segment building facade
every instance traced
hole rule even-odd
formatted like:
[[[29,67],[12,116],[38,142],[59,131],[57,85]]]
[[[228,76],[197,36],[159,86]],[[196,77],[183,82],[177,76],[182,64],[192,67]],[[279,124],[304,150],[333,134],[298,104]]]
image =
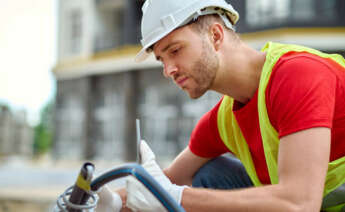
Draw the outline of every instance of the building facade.
[[[32,153],[33,145],[33,136],[34,134],[33,129],[28,123],[26,117],[26,112],[22,111],[12,112],[8,107],[4,105],[0,105],[0,157],[7,156],[15,155],[20,156],[32,156],[33,152]]]
[[[222,97],[211,91],[198,100],[192,100],[168,80],[163,77],[160,65],[152,57],[142,63],[135,63],[133,58],[140,49],[140,25],[142,0],[59,0],[58,62],[53,71],[57,80],[57,86],[55,123],[54,154],[57,158],[127,160],[135,160],[135,119],[140,118],[143,138],[147,140],[159,157],[171,158],[186,146],[193,128],[199,118]],[[268,41],[301,44],[327,52],[345,54],[345,2],[341,0],[302,0],[228,0],[241,15],[237,29],[242,39],[258,50]]]

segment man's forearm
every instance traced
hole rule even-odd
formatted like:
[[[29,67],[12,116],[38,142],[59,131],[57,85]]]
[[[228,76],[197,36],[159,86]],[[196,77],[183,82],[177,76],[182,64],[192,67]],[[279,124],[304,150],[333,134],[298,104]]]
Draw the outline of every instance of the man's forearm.
[[[166,176],[170,179],[172,183],[179,185],[186,185],[191,186],[194,174],[208,161],[212,158],[204,158],[197,156],[190,151],[189,147],[188,147],[180,153],[175,159],[170,166],[165,169],[163,171]]]
[[[192,184],[192,177],[185,177],[183,178],[179,176],[180,177],[176,177],[176,175],[175,175],[171,173],[170,173],[168,169],[164,169],[163,172],[168,178],[172,183],[179,185],[184,185],[191,186]],[[182,179],[184,180],[181,180]]]
[[[234,211],[238,212],[245,211],[270,212],[268,211],[293,212],[304,212],[306,211],[311,212],[315,211],[316,212],[320,210],[319,208],[311,205],[307,206],[305,205],[301,205],[303,198],[300,198],[298,194],[290,194],[288,188],[284,189],[278,185],[269,185],[261,187],[232,190],[220,190],[197,188],[186,188],[184,189],[181,203],[185,210],[189,212],[208,212],[212,211],[223,212]],[[125,206],[126,197],[124,200],[124,206],[120,212],[130,212],[131,210]],[[122,194],[126,193],[124,189],[120,194],[122,198],[124,197]]]
[[[276,185],[269,185],[261,187],[232,190],[217,190],[194,188],[188,188],[184,189],[182,199],[182,206],[189,212],[207,212],[212,211],[223,212],[234,211],[239,212],[244,211],[269,212],[267,211],[292,212],[300,212],[305,211],[312,212],[316,212],[320,210],[316,204],[309,204],[308,202],[302,201],[303,197],[299,199],[299,195],[289,193],[288,190],[284,191],[283,187]]]

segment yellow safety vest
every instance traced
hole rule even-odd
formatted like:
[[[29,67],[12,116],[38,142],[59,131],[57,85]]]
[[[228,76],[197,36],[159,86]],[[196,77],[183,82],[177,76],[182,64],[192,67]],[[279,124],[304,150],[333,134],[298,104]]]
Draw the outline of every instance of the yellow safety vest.
[[[301,46],[280,44],[269,42],[263,47],[262,51],[266,53],[266,59],[262,71],[258,91],[258,112],[260,129],[264,150],[267,165],[270,178],[272,184],[278,184],[278,171],[277,160],[279,145],[279,138],[277,132],[270,122],[267,112],[266,104],[265,91],[269,81],[272,70],[274,66],[281,56],[288,52],[306,52],[325,58],[330,58],[345,68],[345,60],[342,56],[335,54],[326,54],[316,50]],[[259,179],[256,172],[251,154],[247,144],[244,138],[232,111],[233,99],[228,96],[224,96],[224,97],[218,111],[217,121],[219,133],[222,140],[229,150],[235,154],[240,159],[253,183],[256,186],[261,186],[262,184]],[[345,156],[329,163],[324,192],[324,196],[331,192],[340,186],[345,183]],[[340,211],[340,209],[331,208],[333,209],[325,211]]]

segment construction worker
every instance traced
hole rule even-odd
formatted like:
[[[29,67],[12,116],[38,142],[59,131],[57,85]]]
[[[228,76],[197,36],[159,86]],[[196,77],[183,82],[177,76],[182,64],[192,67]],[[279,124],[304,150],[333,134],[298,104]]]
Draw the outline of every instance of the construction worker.
[[[215,106],[201,118],[192,133],[188,147],[179,154],[169,167],[162,172],[157,164],[153,153],[144,141],[141,147],[144,168],[188,211],[195,212],[248,211],[294,211],[298,212],[335,211],[345,211],[345,59],[339,55],[327,54],[306,47],[268,42],[259,52],[244,43],[235,32],[234,26],[240,17],[233,7],[224,0],[146,0],[143,8],[142,31],[142,49],[136,58],[139,62],[153,52],[157,60],[163,63],[165,76],[171,79],[192,98],[196,99],[210,89],[225,95]],[[126,191],[120,191],[123,210],[127,207],[135,211],[166,211],[138,181],[128,179]],[[231,152],[237,159],[222,154]]]

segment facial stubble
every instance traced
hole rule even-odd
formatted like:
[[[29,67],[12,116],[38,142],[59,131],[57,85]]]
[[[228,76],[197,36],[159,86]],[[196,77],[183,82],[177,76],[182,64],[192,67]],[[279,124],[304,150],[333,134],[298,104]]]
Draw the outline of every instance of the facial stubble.
[[[201,97],[204,93],[211,88],[216,76],[217,71],[219,68],[219,60],[216,55],[214,50],[211,45],[211,44],[208,43],[206,39],[202,39],[202,51],[200,56],[197,61],[195,61],[192,67],[192,71],[191,75],[193,79],[194,79],[197,86],[192,90],[189,92],[189,96],[194,99]]]

